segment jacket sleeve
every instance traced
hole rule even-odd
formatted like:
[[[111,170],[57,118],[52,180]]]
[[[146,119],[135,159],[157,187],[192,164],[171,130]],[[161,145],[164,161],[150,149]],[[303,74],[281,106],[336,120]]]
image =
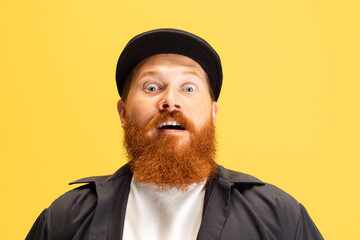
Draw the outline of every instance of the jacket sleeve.
[[[51,239],[50,234],[48,230],[47,223],[47,210],[45,209],[39,216],[33,225],[25,240],[49,240]]]
[[[300,213],[295,236],[295,240],[301,240],[305,239],[310,240],[323,240],[323,238],[315,225],[308,214],[304,206],[300,204]]]

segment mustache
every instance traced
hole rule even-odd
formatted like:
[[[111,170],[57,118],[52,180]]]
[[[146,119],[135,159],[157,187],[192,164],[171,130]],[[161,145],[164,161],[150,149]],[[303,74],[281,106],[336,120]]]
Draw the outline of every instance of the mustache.
[[[145,132],[147,132],[155,128],[158,128],[163,122],[168,121],[169,118],[171,118],[178,123],[188,131],[191,132],[195,132],[195,124],[182,113],[183,112],[178,111],[174,111],[170,112],[165,110],[166,111],[161,111],[160,113],[150,120],[148,124],[145,128]]]

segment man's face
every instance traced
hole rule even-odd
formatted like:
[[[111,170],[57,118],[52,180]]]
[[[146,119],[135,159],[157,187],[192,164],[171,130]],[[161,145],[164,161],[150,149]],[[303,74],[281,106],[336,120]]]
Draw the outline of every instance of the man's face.
[[[217,164],[214,160],[216,148],[215,131],[215,122],[217,111],[217,104],[211,99],[205,71],[196,62],[189,58],[174,54],[160,54],[145,59],[134,68],[126,101],[119,100],[118,108],[124,130],[124,144],[128,152],[130,166],[134,174],[134,178],[140,182],[153,184],[159,186],[163,190],[175,187],[182,190],[186,190],[188,185],[194,183],[200,183],[214,175]]]
[[[118,108],[123,128],[126,125],[125,116],[132,120],[139,128],[145,128],[153,118],[163,111],[178,111],[194,123],[196,130],[200,130],[207,123],[211,121],[215,124],[218,107],[216,102],[211,99],[206,74],[199,64],[193,60],[185,56],[174,54],[158,54],[145,59],[134,68],[126,102],[120,100],[118,104]],[[147,136],[151,139],[155,139],[163,135],[168,135],[177,136],[179,146],[189,143],[190,133],[187,129],[165,126],[155,126],[147,132]],[[165,122],[172,122],[175,120],[170,117]]]

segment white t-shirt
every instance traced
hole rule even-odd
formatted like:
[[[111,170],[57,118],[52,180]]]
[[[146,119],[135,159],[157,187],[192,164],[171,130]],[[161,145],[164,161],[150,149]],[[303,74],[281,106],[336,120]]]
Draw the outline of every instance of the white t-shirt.
[[[133,178],[131,182],[129,196],[126,210],[123,237],[124,240],[195,240],[201,223],[205,192],[205,181],[200,184],[193,184],[189,186],[186,193],[176,189],[160,192],[155,185],[140,183]]]

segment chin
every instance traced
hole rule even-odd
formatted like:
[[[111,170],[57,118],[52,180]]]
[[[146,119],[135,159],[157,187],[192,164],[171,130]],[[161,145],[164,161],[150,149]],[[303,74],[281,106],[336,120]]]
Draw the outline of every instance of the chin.
[[[185,148],[189,146],[189,142],[188,141],[184,141],[180,140],[176,142],[175,141],[173,146],[174,150],[180,151]]]

